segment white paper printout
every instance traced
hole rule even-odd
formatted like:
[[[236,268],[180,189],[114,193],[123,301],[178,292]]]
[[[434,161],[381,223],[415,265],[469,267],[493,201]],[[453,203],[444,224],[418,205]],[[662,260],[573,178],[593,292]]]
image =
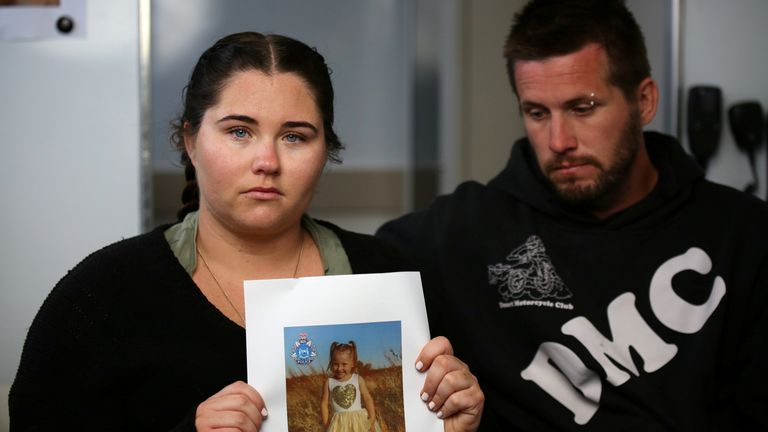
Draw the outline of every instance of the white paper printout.
[[[306,427],[310,430],[324,431],[320,417],[320,397],[327,378],[331,342],[355,343],[359,361],[364,366],[356,371],[365,381],[373,399],[379,421],[390,425],[399,421],[410,432],[435,432],[444,430],[442,421],[429,411],[419,397],[425,376],[414,368],[416,356],[430,338],[420,277],[417,272],[332,276],[253,281],[244,281],[245,296],[248,381],[264,398],[269,414],[261,430],[265,432],[283,432]]]

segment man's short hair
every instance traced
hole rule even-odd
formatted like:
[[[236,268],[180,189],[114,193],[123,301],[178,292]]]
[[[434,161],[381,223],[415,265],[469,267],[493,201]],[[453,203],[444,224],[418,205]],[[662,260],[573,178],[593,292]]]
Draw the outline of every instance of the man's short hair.
[[[609,82],[619,88],[628,100],[634,100],[637,87],[643,79],[650,77],[650,69],[643,35],[639,26],[623,0],[532,0],[514,17],[513,24],[504,48],[504,56],[507,61],[507,70],[513,90],[518,94],[514,78],[515,62],[519,60],[539,60],[574,53],[590,43],[596,43],[606,51],[609,64]]]

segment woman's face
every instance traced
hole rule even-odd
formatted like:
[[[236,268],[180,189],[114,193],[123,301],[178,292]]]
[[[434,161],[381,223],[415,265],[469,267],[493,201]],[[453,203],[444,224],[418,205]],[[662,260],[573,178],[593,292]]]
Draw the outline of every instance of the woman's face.
[[[347,351],[336,351],[333,356],[331,368],[334,378],[338,380],[346,380],[351,375],[353,366],[353,360],[351,352]]]
[[[291,73],[275,73],[270,76],[256,69],[237,73],[228,80],[220,93],[218,103],[206,110],[196,135],[185,137],[185,146],[195,168],[200,191],[200,217],[208,217],[232,231],[259,235],[272,234],[295,227],[309,205],[326,160],[326,152],[322,116],[308,87],[300,77]]]

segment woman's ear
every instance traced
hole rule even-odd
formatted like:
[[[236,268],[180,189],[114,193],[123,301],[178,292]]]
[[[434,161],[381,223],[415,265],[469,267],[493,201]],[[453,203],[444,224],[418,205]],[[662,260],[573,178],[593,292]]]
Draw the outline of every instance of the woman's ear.
[[[657,84],[652,78],[648,77],[643,80],[638,87],[636,97],[641,120],[643,125],[649,124],[655,116],[657,110],[659,97],[659,92]]]
[[[185,150],[189,158],[193,165],[195,165],[195,136],[190,131],[191,127],[188,121],[183,121],[183,133],[182,135],[184,143]]]

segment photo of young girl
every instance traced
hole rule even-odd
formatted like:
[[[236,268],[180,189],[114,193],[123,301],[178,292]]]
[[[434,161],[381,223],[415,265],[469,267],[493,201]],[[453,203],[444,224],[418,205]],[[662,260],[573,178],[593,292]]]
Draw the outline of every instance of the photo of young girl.
[[[321,412],[323,424],[328,432],[382,432],[376,420],[376,411],[373,400],[363,377],[358,374],[357,365],[358,360],[356,344],[352,341],[341,343],[333,341],[330,348],[330,361],[328,367],[329,375],[322,389]],[[329,418],[329,407],[332,414]]]
[[[400,322],[387,322],[291,327],[284,329],[286,348],[286,389],[289,432],[405,432],[405,418],[403,401]]]

